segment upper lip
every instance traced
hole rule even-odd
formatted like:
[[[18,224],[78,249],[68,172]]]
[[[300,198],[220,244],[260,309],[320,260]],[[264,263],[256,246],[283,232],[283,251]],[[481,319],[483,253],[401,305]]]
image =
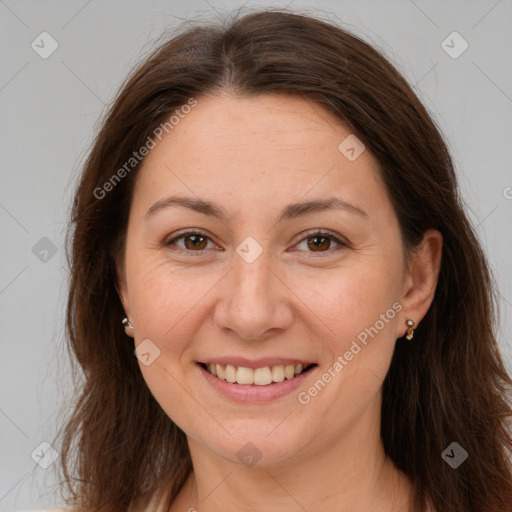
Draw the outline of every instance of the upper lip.
[[[297,365],[301,364],[304,366],[314,364],[310,361],[303,360],[292,358],[268,357],[255,359],[251,360],[243,357],[213,357],[199,362],[206,364],[212,364],[231,365],[237,367],[243,367],[255,369],[267,366],[271,367],[278,365]]]

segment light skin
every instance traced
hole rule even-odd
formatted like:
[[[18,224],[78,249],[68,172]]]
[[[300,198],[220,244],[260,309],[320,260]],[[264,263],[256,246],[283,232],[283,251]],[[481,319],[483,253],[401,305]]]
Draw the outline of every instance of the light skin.
[[[125,259],[118,267],[118,286],[124,309],[134,328],[126,330],[137,346],[148,338],[161,352],[150,366],[139,363],[144,379],[165,413],[186,433],[194,469],[170,511],[185,511],[193,507],[202,512],[225,510],[250,511],[406,511],[411,489],[410,481],[385,456],[380,435],[381,386],[390,364],[396,340],[405,334],[407,318],[419,324],[432,303],[441,261],[442,234],[429,229],[408,266],[405,261],[398,221],[379,174],[377,162],[367,149],[352,162],[337,147],[351,132],[340,120],[320,106],[297,97],[274,95],[239,97],[228,91],[214,96],[196,98],[199,104],[151,151],[137,177],[128,224]],[[238,403],[220,395],[201,377],[197,362],[218,356],[265,357],[294,357],[319,364],[299,389],[268,403]],[[402,306],[332,380],[307,404],[298,403],[298,392],[308,390],[365,329],[374,325],[396,302]],[[336,196],[364,211],[326,209],[277,222],[280,212],[291,203],[325,199]],[[215,202],[227,211],[223,220],[181,207],[165,207],[145,217],[150,206],[172,195]],[[237,254],[236,247],[249,235],[262,247],[262,253],[250,264]],[[258,448],[262,458],[252,468],[243,465],[236,453],[249,441]],[[182,238],[164,246],[187,230],[196,231],[207,239]],[[319,229],[329,232],[335,239],[316,238],[312,233]]]

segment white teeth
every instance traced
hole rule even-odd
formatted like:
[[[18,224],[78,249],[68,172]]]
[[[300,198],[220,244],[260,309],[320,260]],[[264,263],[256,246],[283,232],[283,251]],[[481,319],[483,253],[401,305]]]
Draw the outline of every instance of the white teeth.
[[[284,374],[286,379],[290,379],[294,377],[294,366],[292,365],[288,365],[284,367]]]
[[[300,364],[296,365],[278,365],[270,367],[268,366],[255,369],[244,367],[236,367],[232,365],[210,364],[206,364],[207,369],[212,375],[216,376],[220,379],[232,383],[236,383],[244,385],[257,385],[262,386],[271,384],[273,382],[281,382],[286,379],[291,379],[303,372],[309,366]]]
[[[254,372],[252,369],[244,367],[238,367],[237,373],[236,376],[236,381],[238,384],[242,384],[251,385],[254,383]]]
[[[281,365],[277,366],[272,367],[272,380],[275,382],[280,382],[284,380],[285,378],[284,367]]]
[[[237,382],[236,381],[236,377],[237,369],[232,365],[226,365],[225,374],[225,380],[231,383]]]
[[[254,370],[254,384],[257,385],[267,385],[271,383],[272,381],[272,373],[269,367],[267,366],[268,367],[258,368]]]

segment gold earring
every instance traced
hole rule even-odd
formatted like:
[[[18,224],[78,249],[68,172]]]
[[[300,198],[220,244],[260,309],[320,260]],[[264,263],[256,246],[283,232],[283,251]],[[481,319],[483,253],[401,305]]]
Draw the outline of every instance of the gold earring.
[[[408,326],[407,334],[406,332],[406,337],[408,340],[412,340],[414,333],[414,328],[415,323],[413,320],[409,319],[406,321],[406,325]]]

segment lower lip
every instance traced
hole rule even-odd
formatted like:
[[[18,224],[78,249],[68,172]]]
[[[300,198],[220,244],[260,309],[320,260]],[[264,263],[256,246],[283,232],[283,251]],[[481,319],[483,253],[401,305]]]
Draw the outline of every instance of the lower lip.
[[[205,379],[210,385],[222,395],[234,401],[241,402],[264,402],[274,400],[286,395],[296,389],[316,370],[317,366],[313,367],[307,371],[291,379],[285,379],[284,381],[263,386],[255,385],[242,385],[235,383],[231,383],[214,376],[206,370],[199,364],[199,363],[195,363]]]

